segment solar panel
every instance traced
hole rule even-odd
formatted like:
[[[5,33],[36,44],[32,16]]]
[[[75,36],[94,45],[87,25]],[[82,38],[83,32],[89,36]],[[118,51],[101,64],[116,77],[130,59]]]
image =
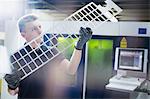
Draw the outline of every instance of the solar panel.
[[[73,38],[78,38],[78,35],[76,34],[68,34],[64,36],[65,35],[59,34],[44,34],[37,37],[31,41],[24,45],[24,47],[23,47],[11,55],[10,60],[11,58],[11,66],[19,71],[19,73],[21,76],[21,80],[22,80],[27,77],[34,72],[43,66],[65,50],[67,49],[75,43],[68,40],[65,40],[57,42],[57,41],[59,37],[67,39],[68,38],[75,39]],[[92,22],[97,21],[103,23],[110,20],[110,21],[114,21],[118,20],[114,17],[122,11],[120,7],[119,7],[114,3],[110,0],[106,0],[105,3],[106,3],[105,7],[104,7],[100,5],[96,5],[96,4],[92,2],[88,4],[65,19],[65,21],[87,21],[89,25],[90,24],[91,24],[91,28],[95,28],[99,25]],[[38,40],[43,38],[43,37],[45,38],[44,42],[42,44],[38,45]],[[39,47],[33,48],[32,48],[31,44],[34,44],[38,46]],[[50,37],[49,35],[50,35],[52,36]],[[59,45],[59,49],[58,47]]]

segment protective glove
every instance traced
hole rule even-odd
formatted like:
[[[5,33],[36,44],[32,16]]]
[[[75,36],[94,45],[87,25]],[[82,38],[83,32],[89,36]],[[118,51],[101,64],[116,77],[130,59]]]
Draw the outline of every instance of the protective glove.
[[[91,28],[87,27],[85,28],[81,27],[79,32],[80,36],[78,41],[75,47],[77,50],[82,50],[85,43],[90,39],[91,39],[92,35],[93,32],[92,32]]]
[[[12,74],[6,74],[4,77],[4,78],[8,84],[8,88],[12,90],[15,90],[19,85],[20,79],[21,79],[20,75],[17,70],[18,69],[13,69],[12,72]]]

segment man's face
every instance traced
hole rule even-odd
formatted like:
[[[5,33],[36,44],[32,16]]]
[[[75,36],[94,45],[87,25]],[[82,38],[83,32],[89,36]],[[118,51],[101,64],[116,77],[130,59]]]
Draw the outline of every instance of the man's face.
[[[24,31],[22,36],[28,41],[26,42],[28,42],[34,39],[39,36],[42,32],[42,30],[40,22],[38,20],[34,20],[36,21],[29,22],[25,24],[25,31]],[[38,44],[42,42],[41,38],[39,39],[36,40],[36,41]]]

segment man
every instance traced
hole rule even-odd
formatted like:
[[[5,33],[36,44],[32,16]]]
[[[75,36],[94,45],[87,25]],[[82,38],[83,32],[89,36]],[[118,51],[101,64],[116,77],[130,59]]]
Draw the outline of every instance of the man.
[[[45,97],[45,98],[49,97],[50,99],[52,96],[50,93],[54,92],[52,90],[56,87],[55,85],[56,81],[53,80],[58,77],[54,76],[54,75],[59,73],[59,71],[63,71],[67,73],[69,75],[74,75],[76,72],[81,59],[82,50],[84,45],[92,36],[92,32],[90,28],[82,28],[82,26],[79,32],[80,32],[80,36],[79,40],[75,46],[75,48],[71,58],[70,61],[65,58],[62,54],[60,54],[47,64],[26,78],[24,80],[20,81],[20,76],[15,69],[13,70],[12,74],[6,74],[5,77],[6,82],[7,80],[8,86],[8,91],[11,95],[15,95],[18,94],[18,98],[21,99],[25,99],[31,98],[29,99],[36,98],[40,98],[40,99]],[[33,15],[29,14],[31,15],[26,15],[20,18],[18,22],[18,26],[22,37],[26,40],[26,43],[30,42],[34,39],[41,35],[42,31],[42,27],[39,21],[37,16]],[[32,43],[30,44],[32,48],[33,49],[40,45],[42,42],[41,38],[40,38],[36,40],[36,44],[34,43]],[[57,96],[57,92],[52,94],[56,94]]]

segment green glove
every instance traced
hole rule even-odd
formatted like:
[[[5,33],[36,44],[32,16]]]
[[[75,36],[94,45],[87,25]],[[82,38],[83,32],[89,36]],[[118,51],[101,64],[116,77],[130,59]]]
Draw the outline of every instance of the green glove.
[[[81,27],[79,32],[80,36],[78,41],[75,47],[77,50],[82,50],[85,43],[90,39],[91,39],[92,35],[93,32],[92,32],[91,28],[87,27],[85,28]]]
[[[4,78],[8,84],[8,88],[12,90],[14,90],[19,86],[20,78],[21,78],[17,70],[15,68],[12,72],[12,74],[6,74],[4,77]]]

